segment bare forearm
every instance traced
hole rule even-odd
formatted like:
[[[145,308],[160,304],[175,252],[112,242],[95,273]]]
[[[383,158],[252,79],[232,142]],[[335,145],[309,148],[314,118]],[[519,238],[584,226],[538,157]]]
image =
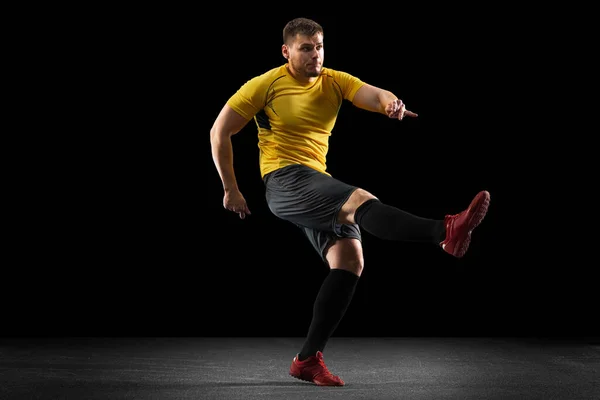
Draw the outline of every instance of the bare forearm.
[[[227,191],[234,189],[238,189],[237,181],[235,176],[233,160],[233,151],[231,139],[229,136],[224,136],[213,134],[211,134],[211,144],[213,160],[222,181],[224,190]]]
[[[377,112],[386,115],[386,106],[391,102],[397,99],[397,95],[396,97],[392,92],[385,90],[381,90],[378,94],[377,98],[378,100],[378,107],[376,111]]]
[[[380,113],[386,115],[386,107],[393,101],[398,98],[390,91],[378,88],[368,84],[364,84],[357,92],[353,100],[354,105],[360,108],[373,112]]]

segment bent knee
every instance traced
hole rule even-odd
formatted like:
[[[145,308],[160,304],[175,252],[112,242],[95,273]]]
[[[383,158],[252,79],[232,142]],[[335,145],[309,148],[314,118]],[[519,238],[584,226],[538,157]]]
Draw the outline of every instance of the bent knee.
[[[346,202],[342,206],[338,215],[338,222],[345,224],[351,224],[355,223],[354,216],[355,212],[358,208],[361,205],[365,202],[372,199],[377,199],[377,197],[372,194],[364,189],[358,188],[351,195]]]
[[[361,276],[364,266],[364,260],[362,246],[361,242],[357,239],[351,238],[342,238],[344,239],[339,239],[327,250],[326,258],[331,269],[342,269],[353,273],[358,276]]]
[[[345,270],[354,274],[360,277],[362,273],[364,267],[364,263],[361,261],[357,260],[353,260],[353,261],[348,262],[334,266],[330,264],[330,268],[333,269],[340,269]]]

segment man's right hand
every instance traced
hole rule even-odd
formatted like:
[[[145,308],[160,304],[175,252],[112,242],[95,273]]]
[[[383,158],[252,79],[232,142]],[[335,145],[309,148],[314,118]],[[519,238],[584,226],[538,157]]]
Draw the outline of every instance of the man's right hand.
[[[231,190],[225,191],[223,202],[224,208],[230,211],[237,213],[241,219],[245,219],[246,215],[250,215],[251,213],[247,205],[245,198],[239,190],[235,189],[236,190]]]

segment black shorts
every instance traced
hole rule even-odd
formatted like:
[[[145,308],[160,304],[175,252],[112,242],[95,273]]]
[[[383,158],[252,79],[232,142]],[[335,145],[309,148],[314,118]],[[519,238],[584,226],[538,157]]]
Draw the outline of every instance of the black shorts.
[[[266,200],[269,207],[275,216],[293,223],[301,229],[326,264],[325,250],[339,238],[355,238],[361,241],[361,233],[357,224],[341,224],[337,222],[337,216],[342,206],[357,188],[340,181],[330,176],[303,165],[296,164],[284,167],[268,174],[264,178],[266,189]]]

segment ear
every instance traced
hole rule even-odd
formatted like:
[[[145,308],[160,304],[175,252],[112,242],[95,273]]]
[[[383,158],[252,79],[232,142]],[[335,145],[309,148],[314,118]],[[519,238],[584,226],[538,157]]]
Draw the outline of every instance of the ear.
[[[287,46],[288,45],[283,44],[282,47],[282,54],[285,59],[289,59],[289,50]]]

